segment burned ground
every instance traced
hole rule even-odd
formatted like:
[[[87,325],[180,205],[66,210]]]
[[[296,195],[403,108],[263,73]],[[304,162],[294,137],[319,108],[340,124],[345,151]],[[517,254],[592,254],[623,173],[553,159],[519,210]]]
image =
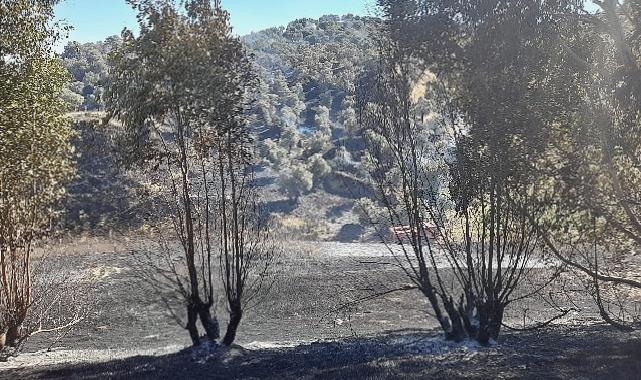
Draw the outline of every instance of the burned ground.
[[[635,334],[626,334],[599,323],[589,299],[575,300],[583,312],[569,315],[558,324],[543,330],[520,332],[507,330],[496,345],[484,349],[467,343],[460,345],[442,342],[428,307],[418,291],[402,291],[349,307],[337,308],[370,293],[371,289],[389,289],[407,285],[407,280],[381,244],[290,243],[279,260],[279,271],[272,291],[259,308],[252,309],[243,320],[235,348],[225,354],[213,353],[209,361],[196,360],[190,350],[182,350],[190,343],[186,332],[171,319],[153,296],[134,279],[131,267],[131,247],[145,243],[139,239],[117,241],[96,238],[58,246],[55,259],[65,261],[65,266],[93,278],[88,319],[53,344],[51,352],[45,352],[55,337],[41,335],[28,342],[23,355],[0,366],[0,377],[16,378],[175,378],[179,376],[199,378],[478,378],[602,378],[604,374],[616,374],[615,378],[636,378],[641,371],[641,342]],[[534,298],[513,306],[507,320],[507,325],[520,326],[526,309],[527,322],[545,319],[555,313],[544,301]],[[546,269],[534,270],[532,276],[544,276]],[[221,306],[217,312],[224,320],[225,310]]]

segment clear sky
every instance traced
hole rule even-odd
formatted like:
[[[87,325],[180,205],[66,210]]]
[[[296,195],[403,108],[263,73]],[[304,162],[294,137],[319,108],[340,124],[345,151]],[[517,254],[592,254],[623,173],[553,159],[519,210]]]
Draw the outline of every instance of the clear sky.
[[[341,15],[350,13],[358,15],[367,15],[374,0],[222,0],[223,6],[230,12],[232,25],[236,34],[242,35],[274,26],[286,25],[290,21],[303,17],[316,18],[326,14],[332,14]],[[63,0],[56,7],[56,18],[64,21],[73,27],[69,39],[81,42],[91,42],[101,40],[108,36],[120,33],[124,27],[132,28],[136,27],[135,13],[124,0]]]

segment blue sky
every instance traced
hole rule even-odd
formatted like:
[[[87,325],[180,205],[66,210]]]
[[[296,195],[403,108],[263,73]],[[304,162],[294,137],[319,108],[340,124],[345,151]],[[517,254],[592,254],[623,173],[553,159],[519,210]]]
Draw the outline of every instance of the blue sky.
[[[368,15],[374,0],[223,0],[223,6],[230,12],[232,25],[236,34],[242,35],[274,26],[286,25],[289,21],[304,17],[317,18],[326,14],[334,14],[341,15],[349,13],[361,15]],[[56,18],[64,21],[73,27],[69,39],[82,42],[89,42],[101,40],[110,35],[119,34],[124,27],[135,28],[136,24],[135,13],[124,0],[63,0],[56,7]]]

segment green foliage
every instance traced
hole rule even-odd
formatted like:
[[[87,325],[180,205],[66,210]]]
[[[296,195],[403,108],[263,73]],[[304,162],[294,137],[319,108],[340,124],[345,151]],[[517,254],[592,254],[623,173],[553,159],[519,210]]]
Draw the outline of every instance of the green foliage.
[[[149,160],[163,160],[166,155],[162,135],[168,133],[176,138],[193,138],[198,134],[205,144],[212,134],[241,129],[245,121],[242,117],[247,87],[254,79],[251,65],[239,40],[231,37],[226,14],[221,10],[212,10],[210,14],[186,16],[171,8],[165,8],[152,2],[134,2],[138,8],[147,13],[140,21],[143,32],[138,38],[129,30],[124,30],[122,45],[111,54],[110,59],[113,75],[105,97],[111,116],[120,120],[124,125],[124,158],[129,163],[143,163]],[[242,147],[247,137],[238,136],[237,147]],[[172,15],[163,15],[164,11],[171,11]]]
[[[104,108],[104,89],[109,79],[109,67],[107,61],[108,54],[122,43],[119,36],[111,36],[103,41],[82,44],[75,42],[69,42],[65,47],[63,52],[60,57],[64,65],[69,71],[72,77],[72,84],[68,87],[72,92],[82,97],[84,101],[74,109],[98,110]],[[75,98],[72,104],[75,104]]]
[[[374,56],[375,46],[371,34],[379,24],[379,19],[348,15],[343,17],[335,16],[324,16],[317,20],[309,19],[294,20],[285,28],[273,28],[244,37],[243,42],[254,55],[260,68],[261,85],[253,110],[255,127],[263,132],[262,152],[276,170],[287,170],[288,166],[283,164],[304,165],[316,154],[325,155],[335,147],[339,139],[344,138],[358,142],[359,136],[358,122],[353,99],[357,80],[362,70]],[[362,147],[357,143],[347,145],[356,158],[360,156]],[[288,161],[282,155],[283,150],[287,152]]]
[[[315,115],[314,120],[316,131],[320,132],[323,135],[331,137],[332,128],[330,116],[330,112],[328,108],[324,106],[319,106],[315,111]]]
[[[245,110],[249,92],[255,81],[252,65],[240,41],[231,35],[228,12],[208,0],[173,1],[129,0],[137,10],[141,33],[137,36],[127,29],[122,34],[123,42],[110,56],[112,75],[106,96],[108,116],[123,123],[119,134],[123,164],[150,166],[172,212],[168,215],[177,238],[182,242],[181,266],[186,269],[187,275],[180,275],[172,264],[171,287],[183,299],[187,317],[187,329],[194,345],[199,345],[201,337],[196,324],[198,318],[210,341],[215,342],[220,334],[216,315],[212,315],[212,308],[219,295],[215,293],[212,258],[217,256],[221,263],[221,279],[230,317],[223,343],[228,346],[233,342],[244,308],[257,296],[271,260],[271,250],[266,239],[266,225],[259,217],[256,208],[252,169],[253,157],[253,137],[247,125]]]
[[[347,132],[349,136],[357,136],[359,132],[359,125],[355,109],[350,106],[346,106],[340,111],[338,120],[339,122]]]
[[[250,122],[255,129],[260,131],[259,151],[265,160],[278,171],[285,162],[304,164],[314,153],[324,154],[331,150],[341,138],[351,139],[356,144],[345,144],[359,158],[362,149],[353,98],[356,83],[361,71],[374,56],[375,46],[371,34],[380,25],[380,19],[348,15],[343,16],[325,16],[317,20],[307,19],[294,21],[285,28],[271,28],[242,38],[243,44],[254,57],[260,78],[251,111]],[[112,73],[122,69],[113,66],[107,56],[113,51],[115,56],[121,44],[128,43],[126,34],[123,41],[120,37],[113,36],[99,42],[82,44],[74,42],[68,44],[60,57],[72,75],[74,81],[69,86],[70,91],[83,97],[82,105],[77,106],[78,97],[65,92],[65,101],[75,109],[101,110],[109,95],[104,93],[111,80],[122,82],[125,78],[111,78]],[[173,55],[187,53],[183,48],[182,53],[178,51],[155,57],[161,63],[169,59],[181,59]],[[141,81],[140,92],[144,97],[153,92]],[[281,155],[283,148],[288,157]],[[143,2],[148,6],[153,2]],[[144,139],[144,134],[137,137]]]
[[[18,344],[28,333],[23,328],[29,309],[42,299],[33,300],[31,285],[31,253],[34,241],[50,232],[60,209],[60,203],[65,195],[65,183],[74,173],[71,140],[73,133],[68,119],[64,116],[67,106],[60,96],[68,81],[67,72],[53,56],[52,47],[58,35],[58,30],[50,28],[55,1],[11,0],[1,0],[0,5],[0,248],[2,276],[0,286],[3,290],[0,300],[0,330],[6,339],[0,346]]]
[[[302,195],[306,194],[312,190],[314,182],[314,176],[303,164],[294,164],[290,170],[281,172],[280,177],[278,182],[281,189],[289,196],[294,199],[298,199]]]
[[[454,1],[406,1],[401,5],[393,1],[379,1],[394,22],[393,31],[408,50],[415,50],[448,85],[447,94],[456,106],[450,109],[461,122],[466,133],[459,141],[459,160],[474,169],[458,179],[460,189],[466,184],[482,184],[489,179],[510,183],[525,183],[535,187],[542,207],[549,207],[558,231],[563,235],[569,230],[580,231],[588,239],[594,239],[593,232],[597,231],[601,242],[623,247],[627,239],[641,243],[641,226],[639,220],[641,196],[638,157],[641,147],[639,136],[641,59],[639,52],[640,5],[638,1],[621,3],[614,1],[593,2],[597,13],[585,12],[586,3],[569,0],[552,2],[498,1],[491,12],[481,3],[469,5]],[[399,16],[406,12],[418,15],[410,21]],[[460,193],[461,198],[471,195]]]
[[[367,226],[373,225],[379,230],[384,231],[390,224],[388,212],[386,208],[381,206],[375,199],[369,198],[360,198],[354,204],[353,211],[358,218],[360,225]]]
[[[450,190],[456,200],[457,210],[491,225],[496,236],[532,229],[562,263],[588,276],[601,317],[618,326],[609,304],[621,305],[620,315],[625,314],[622,299],[611,302],[602,299],[604,286],[626,284],[635,288],[641,287],[613,258],[618,253],[627,254],[641,245],[641,174],[639,170],[641,103],[641,59],[639,39],[641,32],[641,3],[637,0],[621,2],[614,0],[536,2],[513,0],[486,2],[463,2],[452,0],[379,0],[397,48],[422,60],[442,82],[443,113],[458,130]],[[515,221],[501,225],[495,218]],[[501,238],[501,248],[506,246],[505,238]]]
[[[277,142],[271,139],[265,139],[261,145],[261,156],[269,162],[275,168],[281,169],[287,166],[289,162],[290,157],[288,151],[284,148]]]
[[[549,159],[544,162],[541,181],[550,191],[540,197],[549,206],[550,214],[555,216],[553,226],[561,234],[557,241],[564,241],[562,233],[566,231],[578,231],[584,242],[597,240],[613,252],[629,253],[630,246],[638,247],[641,242],[641,206],[641,173],[638,158],[641,153],[640,124],[641,114],[641,58],[639,38],[641,31],[641,4],[637,1],[623,2],[605,1],[599,3],[599,14],[583,19],[571,19],[562,25],[564,53],[553,57],[557,67],[547,72],[547,81],[571,85],[563,85],[563,93],[555,99],[559,104],[560,122],[547,126],[554,142],[549,149]]]
[[[10,247],[19,248],[35,237],[46,232],[55,213],[57,203],[65,194],[64,183],[73,173],[71,138],[73,134],[69,121],[64,115],[66,107],[60,96],[68,80],[65,70],[51,55],[51,48],[57,32],[49,28],[48,23],[52,15],[52,1],[3,1],[0,6],[0,27],[2,34],[0,44],[0,216],[0,249]]]
[[[68,88],[65,88],[62,92],[61,97],[66,106],[68,111],[71,112],[78,110],[81,106],[85,100],[82,96],[74,92]]]
[[[316,153],[310,157],[309,162],[309,169],[313,175],[314,183],[317,184],[321,182],[323,178],[330,174],[332,169],[325,159],[320,154]]]
[[[289,125],[282,128],[281,133],[280,143],[287,151],[290,156],[295,153],[300,143],[301,139],[301,135],[294,125],[293,127]]]

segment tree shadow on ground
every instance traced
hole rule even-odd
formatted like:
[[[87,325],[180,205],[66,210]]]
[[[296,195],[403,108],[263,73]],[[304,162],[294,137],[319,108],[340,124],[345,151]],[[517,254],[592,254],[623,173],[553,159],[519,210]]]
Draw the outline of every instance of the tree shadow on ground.
[[[366,229],[362,226],[357,224],[345,224],[341,228],[334,238],[334,240],[341,242],[354,242],[358,241],[364,233]]]
[[[141,356],[101,363],[82,364],[44,368],[14,370],[8,374],[17,378],[50,379],[74,378],[81,379],[110,378],[115,379],[173,379],[178,378],[201,379],[267,378],[326,379],[396,378],[403,379],[482,379],[497,378],[520,379],[638,379],[641,375],[641,340],[637,337],[621,333],[604,326],[573,328],[561,327],[526,333],[506,333],[498,346],[478,348],[468,344],[443,346],[443,341],[433,332],[425,333],[392,332],[376,337],[353,338],[338,342],[318,342],[282,349],[245,350],[241,348],[232,349],[222,358],[199,362],[189,349],[166,356]]]
[[[136,205],[130,194],[140,185],[134,178],[123,173],[118,166],[117,156],[109,136],[111,126],[101,126],[99,119],[79,120],[75,126],[78,135],[74,144],[80,156],[77,162],[77,176],[68,186],[69,196],[65,205],[65,227],[72,230],[83,231],[102,231],[138,226],[141,222],[140,216],[146,205]]]
[[[286,213],[284,214],[291,213],[297,206],[297,201],[290,199],[281,199],[283,200],[278,200],[266,202],[262,205],[263,212],[272,213]]]

